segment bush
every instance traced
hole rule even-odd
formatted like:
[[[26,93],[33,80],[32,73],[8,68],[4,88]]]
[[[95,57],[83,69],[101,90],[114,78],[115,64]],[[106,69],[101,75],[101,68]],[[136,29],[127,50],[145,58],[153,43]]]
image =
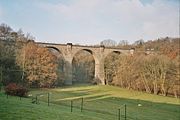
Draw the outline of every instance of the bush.
[[[91,83],[94,85],[100,84],[101,82],[99,78],[97,77],[93,79]]]
[[[22,97],[27,95],[28,89],[22,86],[23,85],[18,85],[15,83],[12,83],[8,84],[5,88],[5,93],[9,95],[18,96]]]

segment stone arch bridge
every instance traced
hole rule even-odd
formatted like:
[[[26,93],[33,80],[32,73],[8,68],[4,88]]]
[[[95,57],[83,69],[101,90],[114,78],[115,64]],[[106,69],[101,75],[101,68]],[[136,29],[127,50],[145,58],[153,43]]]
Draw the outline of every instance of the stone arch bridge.
[[[65,70],[65,84],[71,85],[72,83],[72,62],[73,58],[76,54],[77,53],[82,50],[88,51],[94,57],[95,63],[95,74],[94,78],[99,79],[101,84],[105,84],[104,76],[105,78],[104,71],[104,61],[107,55],[111,54],[113,52],[117,52],[123,55],[127,55],[132,54],[134,53],[130,50],[126,50],[118,48],[111,47],[97,46],[91,46],[73,45],[72,43],[62,44],[47,43],[43,43],[37,42],[37,44],[43,47],[51,48],[54,49],[60,53],[63,57],[65,61],[65,66],[64,64]]]

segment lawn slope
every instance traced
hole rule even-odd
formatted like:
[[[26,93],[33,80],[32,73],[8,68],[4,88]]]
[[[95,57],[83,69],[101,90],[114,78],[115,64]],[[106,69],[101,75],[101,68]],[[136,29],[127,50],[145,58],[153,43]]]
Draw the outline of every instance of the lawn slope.
[[[45,93],[50,93],[50,106],[47,105],[47,94],[39,95],[38,98],[39,104],[31,104],[31,98],[24,98],[21,100],[17,97],[10,96],[7,100],[5,95],[1,93],[0,96],[0,120],[32,120],[92,120],[118,120],[118,109],[121,108],[121,119],[124,120],[125,114],[125,109],[124,104],[127,108],[127,120],[131,120],[135,119],[142,120],[180,120],[180,104],[179,99],[168,97],[153,95],[141,92],[134,91],[120,88],[111,86],[93,86],[87,85],[79,86],[75,86],[71,86],[53,89],[35,89],[30,92],[34,97],[38,94]],[[73,110],[71,113],[71,101],[73,101]],[[83,99],[83,108],[81,113],[82,97]]]

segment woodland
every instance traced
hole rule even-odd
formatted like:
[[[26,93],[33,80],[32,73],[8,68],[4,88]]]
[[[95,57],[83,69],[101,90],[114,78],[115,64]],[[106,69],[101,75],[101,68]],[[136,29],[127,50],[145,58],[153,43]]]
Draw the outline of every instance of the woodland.
[[[100,43],[96,45],[103,45],[106,47],[117,47],[123,49],[133,49],[135,50],[133,55],[124,56],[120,54],[114,53],[107,56],[104,62],[105,76],[105,80],[107,85],[119,86],[119,87],[124,88],[145,92],[158,95],[178,97],[180,96],[180,65],[179,61],[180,51],[180,38],[163,37],[155,40],[149,40],[145,42],[144,40],[138,40],[131,44],[128,44],[127,40],[121,40],[118,44],[114,41],[110,39],[104,40]],[[65,78],[65,74],[63,71],[64,67],[63,57],[57,56],[55,51],[51,49],[46,48],[36,45],[35,38],[28,34],[24,34],[22,30],[14,31],[12,28],[5,24],[0,24],[0,76],[1,74],[0,82],[0,86],[6,86],[12,83],[20,84],[28,88],[49,88],[63,86]],[[87,51],[77,53],[73,59],[73,84],[78,83],[85,83],[98,84],[98,81],[94,79],[94,75],[95,63],[93,56]]]

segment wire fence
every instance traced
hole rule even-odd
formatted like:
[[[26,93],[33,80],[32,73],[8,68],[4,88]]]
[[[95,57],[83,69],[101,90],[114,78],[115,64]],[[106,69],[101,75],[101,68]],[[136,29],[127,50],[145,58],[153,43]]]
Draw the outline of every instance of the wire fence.
[[[40,93],[33,96],[30,97],[30,98],[35,101],[31,101],[36,104],[40,104],[40,102],[47,102],[48,106],[50,106],[50,104],[55,104],[57,105],[69,107],[70,112],[93,112],[95,114],[101,114],[109,117],[114,120],[136,120],[132,117],[127,115],[127,108],[128,106],[126,104],[114,107],[113,110],[111,106],[109,108],[107,107],[108,105],[100,101],[93,101],[93,102],[88,100],[88,99],[81,97],[83,98],[71,99],[67,99],[56,101],[51,99],[50,95],[52,94],[50,93]]]
[[[47,92],[42,92],[44,93],[40,93],[28,96],[28,97],[32,104],[38,104],[36,105],[43,103],[44,106],[44,103],[47,103],[48,106],[51,107],[51,105],[56,104],[56,105],[68,107],[70,112],[75,112],[80,114],[83,112],[90,112],[95,115],[99,114],[100,116],[104,116],[109,117],[108,120],[137,120],[137,118],[134,118],[129,114],[128,109],[128,105],[124,104],[118,105],[115,107],[115,105],[112,109],[112,106],[108,106],[107,104],[102,101],[91,101],[85,98],[81,97],[82,98],[72,99],[66,99],[58,101],[52,99],[51,97],[51,93]],[[7,94],[5,94],[5,95],[7,99],[11,99],[11,96]],[[17,97],[17,99],[22,100],[23,100],[22,97]],[[0,92],[5,92],[3,91],[2,91]]]
[[[46,92],[42,92],[44,93],[39,93],[28,96],[30,102],[31,102],[34,104],[41,104],[45,105],[46,102],[50,109],[53,105],[64,106],[68,108],[69,110],[69,112],[74,112],[79,114],[87,113],[85,112],[92,113],[89,115],[95,115],[93,116],[99,115],[97,116],[103,119],[104,118],[107,120],[136,120],[149,119],[150,116],[151,118],[151,114],[148,116],[143,115],[144,110],[148,110],[147,109],[154,111],[153,114],[158,116],[159,114],[157,113],[166,113],[167,111],[163,109],[155,109],[155,112],[153,108],[154,106],[158,107],[158,106],[152,103],[143,103],[143,107],[139,107],[142,105],[140,104],[136,104],[136,106],[133,106],[128,103],[128,100],[126,103],[128,104],[122,104],[118,101],[113,101],[116,104],[110,104],[113,106],[108,105],[108,103],[113,102],[110,100],[90,100],[89,98],[85,98],[81,97],[73,99],[65,99],[67,98],[61,99],[54,99],[52,93]],[[11,99],[11,96],[4,94],[4,91],[0,91],[5,95],[2,95],[8,99]],[[17,97],[17,99],[21,100],[25,100],[21,97]],[[136,103],[140,103],[140,101],[136,99]]]

